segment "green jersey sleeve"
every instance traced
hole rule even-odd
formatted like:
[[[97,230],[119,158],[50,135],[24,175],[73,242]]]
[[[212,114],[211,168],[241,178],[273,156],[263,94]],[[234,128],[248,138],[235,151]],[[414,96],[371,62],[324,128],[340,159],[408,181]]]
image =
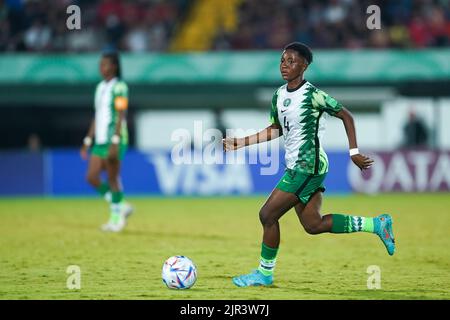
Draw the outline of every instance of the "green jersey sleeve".
[[[125,82],[121,81],[118,81],[114,86],[113,90],[113,94],[114,102],[113,102],[115,110],[124,110],[128,109],[128,87]]]
[[[312,94],[312,102],[314,107],[331,115],[334,116],[339,112],[342,110],[343,106],[342,104],[332,97],[323,91],[318,89]]]
[[[278,93],[278,89],[274,94],[272,98],[272,103],[270,115],[270,123],[280,125],[278,117],[277,105]]]
[[[123,81],[119,81],[115,84],[113,92],[115,97],[123,97],[128,98],[128,88],[127,84]]]

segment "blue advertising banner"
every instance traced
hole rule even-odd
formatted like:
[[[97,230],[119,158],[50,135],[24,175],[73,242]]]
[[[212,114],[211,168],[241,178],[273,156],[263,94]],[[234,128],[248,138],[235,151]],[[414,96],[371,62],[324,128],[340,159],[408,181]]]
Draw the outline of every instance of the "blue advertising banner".
[[[239,159],[233,164],[208,164],[198,153],[192,156],[192,163],[174,163],[169,150],[155,150],[144,152],[130,150],[125,157],[122,167],[122,181],[127,194],[160,195],[172,196],[183,195],[196,195],[200,196],[223,195],[266,194],[272,190],[284,172],[284,152],[273,154],[272,162],[264,165],[259,162],[251,161],[249,153],[245,154],[245,159]],[[85,180],[87,163],[81,160],[77,150],[54,150],[52,154],[52,194],[57,195],[88,194],[96,194]],[[343,152],[329,153],[330,171],[326,181],[327,191],[343,193],[350,191],[347,175],[348,154]],[[262,169],[272,167],[274,163],[278,165],[267,175]]]
[[[46,180],[44,175],[45,169],[44,170],[46,155],[45,153],[35,153],[24,151],[17,151],[15,152],[0,152],[0,195],[43,195],[46,190]]]
[[[122,180],[125,191],[128,195],[192,196],[269,194],[284,173],[284,152],[270,154],[265,158],[271,161],[260,161],[248,152],[237,158],[233,164],[210,163],[194,152],[192,163],[178,163],[174,161],[170,150],[155,150],[144,152],[129,149],[122,164]],[[88,162],[81,159],[77,150],[71,149],[60,149],[50,151],[45,155],[11,155],[7,157],[1,156],[1,163],[0,180],[9,182],[0,188],[0,195],[42,194],[59,196],[76,195],[95,195],[96,193],[85,180]],[[347,176],[347,169],[349,158],[346,152],[329,152],[330,171],[325,182],[327,191],[331,193],[345,193],[351,191]]]

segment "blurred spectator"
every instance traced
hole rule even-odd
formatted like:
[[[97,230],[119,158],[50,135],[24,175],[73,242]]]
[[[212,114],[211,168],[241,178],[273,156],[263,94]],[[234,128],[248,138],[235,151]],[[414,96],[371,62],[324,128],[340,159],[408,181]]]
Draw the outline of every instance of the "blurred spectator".
[[[47,49],[49,45],[51,38],[51,31],[48,25],[44,24],[42,20],[36,19],[33,23],[31,27],[27,29],[24,35],[24,42],[27,49],[31,51],[43,51]]]
[[[413,46],[417,48],[422,48],[427,46],[432,43],[431,38],[432,36],[428,27],[429,27],[425,22],[424,17],[419,15],[415,15],[412,19],[409,25],[409,31]]]
[[[433,7],[429,9],[427,16],[429,26],[429,30],[431,35],[431,45],[437,47],[450,46],[450,21],[446,20],[445,13],[444,9],[440,7]]]
[[[215,108],[214,111],[214,120],[215,126],[214,128],[220,131],[222,135],[222,137],[226,137],[226,127],[223,120],[223,110],[220,108]]]
[[[387,33],[382,29],[380,30],[374,30],[370,32],[370,34],[368,46],[372,48],[383,49],[389,48],[390,44],[389,37]]]
[[[406,48],[411,45],[410,44],[410,37],[409,32],[407,26],[403,25],[400,21],[396,21],[389,29],[389,35],[391,47],[398,48]]]
[[[34,133],[32,133],[28,138],[27,145],[28,151],[33,152],[37,152],[41,151],[42,143],[41,145],[41,140],[38,134]]]
[[[65,39],[67,40],[64,47],[68,50],[66,51],[75,52],[96,51],[102,49],[99,45],[101,37],[101,35],[96,32],[95,28],[91,27],[85,27],[80,30],[75,30],[69,33],[65,33]]]
[[[414,110],[410,110],[409,115],[408,121],[405,125],[403,129],[404,133],[404,147],[408,148],[425,147],[428,145],[428,130],[425,124],[422,119],[418,118]]]
[[[127,34],[125,38],[125,50],[133,52],[144,52],[149,50],[149,40],[150,36],[148,30],[145,25],[145,24],[141,22],[136,24]]]

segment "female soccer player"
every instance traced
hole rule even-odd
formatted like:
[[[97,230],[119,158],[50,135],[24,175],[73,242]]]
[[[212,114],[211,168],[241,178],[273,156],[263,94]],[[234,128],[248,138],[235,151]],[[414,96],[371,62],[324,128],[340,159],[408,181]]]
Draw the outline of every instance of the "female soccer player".
[[[124,200],[120,178],[120,166],[128,145],[128,137],[126,119],[126,112],[128,108],[128,88],[125,82],[121,80],[121,69],[118,53],[107,53],[102,56],[100,63],[100,70],[103,80],[97,85],[95,95],[95,116],[91,123],[89,130],[83,142],[80,152],[82,159],[86,160],[88,156],[88,151],[93,143],[86,179],[94,188],[110,202],[110,220],[100,228],[104,231],[119,232],[125,227],[127,218],[134,209]],[[102,182],[100,175],[103,170],[107,172],[108,182]]]
[[[287,83],[279,88],[273,95],[270,119],[271,125],[256,134],[242,138],[224,138],[224,151],[234,150],[250,145],[271,140],[283,135],[285,142],[285,158],[287,170],[260,210],[259,215],[263,228],[262,248],[259,267],[252,273],[233,278],[234,284],[240,287],[264,285],[272,285],[273,276],[280,239],[279,219],[289,210],[294,207],[300,221],[307,233],[311,234],[330,233],[370,232],[378,235],[381,239],[390,255],[394,254],[395,245],[392,227],[392,219],[390,215],[384,214],[374,218],[336,214],[321,215],[322,194],[325,190],[323,183],[328,171],[328,158],[321,146],[320,140],[324,132],[324,112],[342,120],[347,133],[351,160],[362,170],[370,168],[374,160],[359,153],[352,114],[332,97],[317,88],[303,78],[305,70],[312,63],[313,55],[309,47],[301,43],[293,42],[285,47],[281,57],[280,68],[282,77]]]

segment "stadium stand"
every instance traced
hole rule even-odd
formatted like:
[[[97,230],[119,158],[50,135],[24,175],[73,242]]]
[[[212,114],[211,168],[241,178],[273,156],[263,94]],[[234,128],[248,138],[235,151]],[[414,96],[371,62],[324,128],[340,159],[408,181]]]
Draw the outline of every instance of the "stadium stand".
[[[107,49],[116,49],[132,52],[197,51],[216,50],[247,50],[278,49],[288,42],[297,41],[308,43],[311,47],[327,49],[340,48],[352,49],[367,48],[413,48],[444,47],[450,45],[450,0],[401,0],[397,1],[377,0],[321,0],[317,1],[295,0],[235,0],[231,1],[183,0],[146,0],[132,1],[104,0],[98,1],[42,0],[0,0],[0,51],[51,52],[90,52]],[[66,9],[69,4],[78,4],[82,10],[82,27],[80,31],[67,34],[65,20],[67,16]],[[367,36],[365,20],[369,17],[365,9],[374,4],[381,8],[382,28]]]
[[[288,42],[297,41],[308,43],[311,47],[328,49],[337,48],[357,49],[362,48],[408,48],[441,47],[449,45],[450,41],[450,1],[429,1],[411,0],[387,1],[334,0],[318,1],[292,0],[245,0],[240,7],[237,32],[231,33],[222,32],[218,34],[214,46],[218,50],[229,49],[233,50],[266,49],[278,49]],[[366,20],[368,16],[365,9],[372,4],[380,6],[382,25],[381,29],[367,37]]]
[[[59,0],[51,1],[0,0],[0,51],[51,52],[89,52],[108,49],[119,49],[123,51],[137,52],[148,51],[166,51],[177,24],[180,22],[189,5],[189,1],[185,0],[145,1],[121,1],[113,0],[91,1],[84,0],[76,1]],[[79,5],[82,13],[81,21],[82,25],[81,30],[67,34],[66,23],[67,15],[66,10],[69,4]]]

